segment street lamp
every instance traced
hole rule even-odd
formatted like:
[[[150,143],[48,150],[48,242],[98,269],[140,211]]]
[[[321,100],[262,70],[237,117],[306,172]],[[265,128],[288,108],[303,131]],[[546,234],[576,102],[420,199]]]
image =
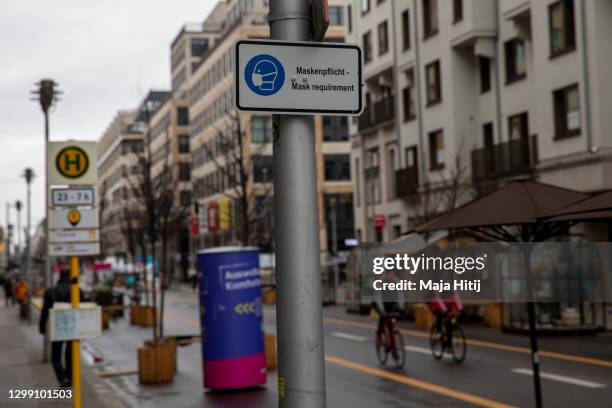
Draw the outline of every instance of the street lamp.
[[[49,233],[48,229],[49,217],[48,192],[47,190],[48,182],[48,158],[49,126],[49,109],[53,106],[55,102],[59,101],[58,95],[63,93],[57,89],[58,83],[51,79],[43,79],[37,83],[37,89],[30,93],[34,96],[31,100],[38,101],[44,114],[45,132],[45,199],[44,198],[45,212],[44,232],[45,240],[44,248],[45,258],[45,267],[44,280],[45,288],[50,287],[52,284],[50,261],[48,250],[49,244]],[[49,348],[47,332],[45,330],[45,336],[43,352],[43,361],[48,361]]]
[[[31,319],[31,295],[33,282],[31,272],[31,231],[31,183],[34,177],[34,172],[31,167],[24,170],[23,176],[26,180],[27,192],[27,200],[26,202],[27,206],[26,237],[26,254],[25,258],[26,274],[28,285],[28,291],[26,311],[28,320],[29,322]]]
[[[15,256],[17,256],[19,261],[22,261],[19,259],[22,251],[21,232],[21,215],[22,203],[20,200],[16,200],[15,205],[14,205],[17,212],[17,218],[16,225],[17,231],[16,235]]]
[[[38,101],[44,114],[45,134],[45,186],[48,186],[48,157],[47,150],[49,139],[49,110],[56,102],[60,100],[58,96],[63,92],[57,89],[58,83],[51,79],[43,79],[36,84],[38,88],[30,93],[34,96],[31,100]],[[45,258],[46,262],[45,269],[45,287],[51,286],[51,277],[50,258],[48,255],[48,228],[49,216],[48,193],[49,192],[45,191],[45,212],[44,235],[46,240],[45,245]]]

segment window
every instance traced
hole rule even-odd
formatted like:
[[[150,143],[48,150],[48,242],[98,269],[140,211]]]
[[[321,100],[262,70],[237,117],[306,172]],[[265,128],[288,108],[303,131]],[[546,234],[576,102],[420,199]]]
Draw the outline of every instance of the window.
[[[188,126],[189,124],[189,119],[188,108],[184,107],[179,107],[177,110],[177,122],[179,126]]]
[[[444,168],[444,139],[442,130],[438,130],[428,134],[429,144],[430,168],[432,170],[438,170]]]
[[[492,121],[487,123],[483,124],[482,129],[483,134],[484,158],[484,165],[487,172],[492,172],[495,170],[494,145],[494,136],[493,125]]]
[[[251,119],[251,133],[252,143],[272,143],[272,118],[269,116],[253,116]]]
[[[396,198],[396,174],[395,172],[397,167],[396,163],[397,163],[396,152],[397,150],[395,145],[391,145],[387,147],[387,157],[386,164],[387,178],[386,176],[387,184],[387,199],[392,200]]]
[[[579,85],[575,84],[570,86],[553,92],[554,105],[555,133],[555,140],[580,134],[581,123],[580,110],[580,100],[578,86]]]
[[[406,10],[402,12],[402,19],[401,17],[402,25],[402,39],[403,49],[404,51],[409,49],[411,45],[410,42],[410,16],[409,11],[407,8]]]
[[[490,59],[485,57],[479,57],[479,65],[480,83],[480,87],[481,93],[485,93],[491,90],[491,74]]]
[[[423,0],[423,10],[424,32],[424,37],[427,38],[437,34],[438,30],[438,4],[437,0]]]
[[[551,55],[556,56],[575,49],[575,34],[574,11],[574,0],[561,0],[549,6],[549,21],[550,37]]]
[[[361,0],[361,10],[362,14],[365,14],[369,12],[370,10],[370,0]]]
[[[188,163],[179,163],[179,181],[190,181],[190,164]]]
[[[379,55],[382,55],[388,52],[389,48],[388,39],[388,25],[386,19],[385,21],[379,24],[378,27],[378,37]]]
[[[332,26],[344,25],[343,16],[343,10],[342,6],[329,6],[328,9],[330,24]]]
[[[381,195],[379,171],[379,152],[378,148],[372,148],[367,151],[367,155],[365,159],[365,167],[364,171],[365,177],[365,204],[379,203],[381,200]]]
[[[506,80],[508,84],[522,79],[526,77],[526,63],[525,46],[523,41],[519,39],[513,39],[505,43]]]
[[[348,141],[349,137],[348,126],[348,118],[344,116],[322,116],[323,126],[323,140],[327,142]]]
[[[189,135],[186,135],[182,134],[178,136],[178,152],[181,153],[189,153],[190,151],[190,140]]]
[[[455,23],[459,22],[463,20],[463,1],[461,0],[453,0],[453,23]]]
[[[427,105],[433,105],[442,101],[441,90],[440,65],[439,61],[434,61],[426,66],[426,85]]]
[[[352,31],[352,6],[350,5],[348,5],[347,10],[347,28],[349,33],[353,32]]]
[[[252,157],[253,167],[253,172],[254,182],[259,183],[266,183],[272,181],[273,173],[273,157],[268,155],[255,155]]]
[[[208,39],[204,38],[194,38],[192,39],[191,40],[191,55],[194,57],[200,57],[204,55],[208,50]]]
[[[191,195],[190,191],[181,191],[179,201],[180,199],[180,206],[184,208],[189,207],[191,204]]]
[[[369,31],[363,35],[363,44],[364,60],[366,64],[372,60],[372,49],[371,36],[371,32]]]
[[[512,140],[526,140],[528,136],[528,113],[521,113],[508,118],[509,130],[509,138],[512,142]]]
[[[403,109],[404,121],[408,121],[412,120],[416,118],[416,106],[414,74],[414,69],[410,68],[405,72],[407,83],[406,87],[402,90],[403,102]]]
[[[324,155],[324,164],[325,180],[330,181],[337,181],[350,180],[350,166],[349,155]]]

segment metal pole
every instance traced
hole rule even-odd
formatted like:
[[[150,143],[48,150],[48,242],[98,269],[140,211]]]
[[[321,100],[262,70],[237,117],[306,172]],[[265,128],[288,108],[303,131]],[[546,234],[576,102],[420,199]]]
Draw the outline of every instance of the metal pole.
[[[315,144],[313,118],[309,116],[286,115],[279,117],[279,135],[275,135],[273,152],[274,160],[274,209],[276,229],[277,288],[278,292],[277,312],[279,408],[324,408],[326,404],[320,261]],[[280,40],[311,41],[311,27],[310,6],[308,0],[271,0],[269,19],[271,30],[271,38]]]
[[[21,268],[21,256],[23,252],[21,237],[21,201],[16,201],[15,205],[17,213],[17,217],[16,226],[17,230],[16,235],[16,244],[15,257],[16,255],[19,262],[20,270]],[[20,271],[22,274],[21,270]]]
[[[73,390],[73,408],[81,408],[81,385],[80,362],[80,340],[74,340],[71,342],[72,352],[72,374],[71,383]],[[73,309],[78,309],[80,303],[79,280],[79,258],[75,256],[70,256],[70,270],[71,284],[70,293],[71,305]]]
[[[48,194],[49,196],[48,186],[49,188],[48,161],[49,126],[49,117],[48,112],[44,111],[45,127],[45,197],[44,201],[45,207],[45,216],[44,229],[45,243],[44,247],[45,269],[45,274],[44,278],[45,288],[50,288],[52,285],[51,264],[49,255],[48,235],[49,211]]]
[[[10,265],[11,247],[11,240],[12,230],[10,222],[10,203],[7,202],[6,205],[6,260],[6,273],[8,278],[9,269]]]
[[[528,311],[528,321],[530,345],[535,397],[535,403],[537,408],[542,408],[542,397],[540,372],[538,346],[534,294],[531,266],[531,250],[527,241],[526,236],[524,236],[522,245],[523,247],[523,263],[525,270],[526,285],[528,297],[528,301],[527,305]]]
[[[30,238],[31,230],[31,183],[33,175],[32,170],[28,168],[25,171],[24,175],[26,179],[27,191],[27,199],[26,203],[27,207],[26,222],[26,252],[25,257],[27,284],[28,291],[27,292],[26,311],[28,322],[31,322],[31,300],[33,283],[31,267],[32,269],[31,258],[31,236]]]

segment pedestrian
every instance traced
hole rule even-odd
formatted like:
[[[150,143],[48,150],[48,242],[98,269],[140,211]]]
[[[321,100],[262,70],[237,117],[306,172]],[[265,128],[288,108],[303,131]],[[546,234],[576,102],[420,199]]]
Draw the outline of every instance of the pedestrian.
[[[13,285],[12,278],[8,276],[4,279],[3,287],[5,294],[5,306],[8,307],[9,305],[9,299],[12,307],[15,305],[15,299]]]
[[[24,319],[27,318],[27,307],[28,289],[28,285],[21,277],[15,287],[15,296],[18,303],[20,307],[20,318]]]
[[[39,323],[39,330],[40,334],[45,334],[49,312],[55,302],[61,302],[70,303],[70,270],[64,267],[60,271],[60,277],[55,287],[46,290],[44,296],[44,300]],[[61,387],[71,387],[72,377],[71,373],[72,363],[72,341],[53,341],[51,344],[51,359],[55,374]],[[64,361],[65,365],[62,364],[62,354],[64,354]]]
[[[195,290],[197,286],[197,273],[195,269],[191,266],[190,266],[187,271],[188,279],[191,280],[192,285],[192,289]]]

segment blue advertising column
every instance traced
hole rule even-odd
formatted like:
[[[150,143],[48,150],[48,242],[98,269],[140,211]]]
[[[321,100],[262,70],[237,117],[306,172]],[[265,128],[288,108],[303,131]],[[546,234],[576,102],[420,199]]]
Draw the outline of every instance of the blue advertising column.
[[[211,389],[235,389],[252,387],[266,382],[266,372],[259,263],[259,253],[257,248],[219,247],[198,252],[198,271],[200,298],[200,317],[201,321],[204,388]]]

